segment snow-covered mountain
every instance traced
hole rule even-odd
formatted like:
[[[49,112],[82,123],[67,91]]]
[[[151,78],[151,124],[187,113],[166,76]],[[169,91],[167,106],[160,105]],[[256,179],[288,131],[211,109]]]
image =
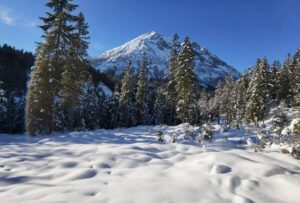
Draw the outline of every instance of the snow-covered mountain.
[[[92,65],[97,69],[103,72],[108,72],[113,71],[118,75],[122,74],[123,70],[127,65],[129,60],[131,59],[135,67],[139,67],[144,54],[147,56],[149,63],[149,69],[150,77],[156,75],[162,76],[167,74],[168,70],[167,66],[172,44],[172,37],[168,37],[155,32],[148,32],[120,46],[106,52],[97,57],[91,59]],[[200,81],[204,84],[215,86],[218,80],[224,78],[227,74],[232,74],[234,78],[238,78],[241,75],[238,71],[197,43],[193,41],[193,46],[195,54],[195,64],[196,72]]]

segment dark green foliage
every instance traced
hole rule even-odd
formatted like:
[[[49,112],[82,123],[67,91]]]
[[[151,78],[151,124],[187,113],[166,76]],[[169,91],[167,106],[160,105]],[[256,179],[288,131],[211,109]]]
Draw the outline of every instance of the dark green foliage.
[[[99,125],[99,106],[97,92],[98,94],[97,89],[95,85],[92,80],[91,76],[90,76],[85,86],[85,91],[82,98],[80,102],[80,112],[81,124],[81,128],[85,130],[92,130],[96,129]]]
[[[0,133],[20,133],[24,131],[24,107],[25,103],[26,87],[30,70],[34,62],[34,57],[31,53],[16,49],[7,45],[2,45],[4,46],[0,46],[0,81],[3,82],[1,86],[5,93],[6,103],[6,109],[5,113],[2,113],[0,120]]]
[[[177,83],[176,84],[176,89],[178,96],[178,100],[177,104],[176,109],[177,116],[180,121],[184,123],[196,123],[198,120],[199,113],[197,110],[198,105],[197,104],[197,79],[194,68],[194,55],[192,45],[189,39],[190,38],[186,38],[183,43],[181,52],[179,53],[178,62],[178,68],[176,72],[175,78]]]
[[[234,120],[236,113],[235,103],[236,95],[236,88],[235,83],[231,75],[229,75],[225,78],[225,82],[224,85],[222,89],[222,93],[220,99],[220,113],[225,115],[225,124],[226,126],[230,126],[232,121]]]
[[[258,126],[259,122],[264,120],[268,113],[269,108],[270,104],[269,105],[270,97],[270,87],[269,83],[270,79],[269,70],[269,66],[266,58],[262,59],[264,60],[257,60],[254,78],[252,80],[249,84],[248,92],[249,96],[249,100],[246,107],[246,114],[247,120],[249,123],[253,122]]]
[[[148,62],[146,56],[144,56],[143,59],[142,63],[139,69],[137,86],[136,103],[136,121],[137,125],[144,124],[146,123],[147,118],[149,114],[149,108],[147,104],[148,83],[148,77],[147,79],[148,71],[148,67],[147,69]]]
[[[245,118],[245,113],[246,105],[248,101],[248,97],[247,93],[248,85],[249,83],[247,78],[243,76],[237,81],[236,94],[236,124],[238,128],[243,122]]]
[[[74,130],[75,124],[75,120],[76,110],[78,107],[82,93],[83,84],[87,79],[87,71],[89,65],[87,61],[88,36],[88,27],[85,21],[84,17],[81,12],[77,18],[76,17],[77,22],[75,27],[77,31],[73,33],[72,40],[69,46],[68,50],[68,54],[66,57],[64,65],[64,72],[62,73],[60,93],[61,99],[61,107],[67,114],[67,121],[69,130]]]
[[[176,108],[177,100],[176,83],[177,85],[176,79],[176,75],[178,68],[178,56],[180,48],[179,37],[176,33],[173,38],[173,46],[172,48],[168,66],[169,70],[168,81],[166,88],[166,98],[167,118],[167,124],[172,125],[176,124]]]
[[[88,38],[87,24],[82,13],[77,16],[72,14],[78,5],[72,4],[72,0],[51,0],[46,4],[51,10],[51,12],[47,12],[45,17],[40,18],[45,24],[39,27],[44,31],[44,42],[39,44],[37,51],[37,58],[31,76],[31,80],[28,86],[28,91],[26,113],[26,125],[28,134],[32,135],[39,134],[50,133],[56,130],[61,130],[56,126],[61,126],[62,121],[56,119],[57,115],[66,114],[66,116],[58,116],[62,119],[66,118],[69,130],[75,129],[75,116],[82,92],[81,90],[83,81],[86,80],[86,75],[88,68],[87,58]]]
[[[154,124],[157,125],[161,125],[165,123],[166,123],[166,97],[163,91],[163,89],[159,90],[158,89],[156,96],[154,108]]]
[[[131,61],[128,65],[128,66],[125,70],[124,76],[122,80],[122,84],[121,89],[119,100],[119,109],[121,110],[120,121],[120,126],[125,127],[136,126],[135,113],[136,112],[135,107],[136,103],[135,98],[136,86],[134,78],[134,72]]]
[[[273,121],[274,131],[276,133],[281,134],[282,130],[283,130],[283,128],[287,126],[289,122],[289,120],[287,116],[284,112],[280,107],[277,107],[277,108],[273,110],[272,115],[273,113],[272,123]]]

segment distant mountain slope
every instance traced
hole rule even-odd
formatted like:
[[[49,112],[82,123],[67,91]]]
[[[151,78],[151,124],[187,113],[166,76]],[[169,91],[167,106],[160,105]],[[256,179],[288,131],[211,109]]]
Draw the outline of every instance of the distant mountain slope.
[[[114,71],[116,75],[121,75],[129,60],[131,59],[135,67],[138,67],[142,59],[144,54],[148,57],[149,63],[149,69],[150,77],[153,77],[156,73],[162,76],[167,74],[167,66],[171,48],[172,46],[172,38],[160,34],[155,32],[149,32],[138,37],[120,46],[106,52],[97,57],[91,59],[92,65],[97,69],[103,72],[107,72]],[[238,71],[215,55],[211,53],[205,48],[194,42],[193,45],[195,53],[195,64],[196,72],[200,81],[204,84],[215,86],[218,80],[223,78],[230,73],[234,78],[238,78],[240,74]]]

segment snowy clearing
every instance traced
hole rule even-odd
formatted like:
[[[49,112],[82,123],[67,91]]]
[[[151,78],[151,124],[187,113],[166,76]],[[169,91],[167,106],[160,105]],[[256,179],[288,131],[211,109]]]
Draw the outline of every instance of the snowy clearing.
[[[16,136],[0,135],[0,202],[82,202],[115,203],[126,202],[145,203],[233,202],[299,202],[300,196],[300,162],[288,155],[279,153],[278,148],[270,149],[265,152],[257,153],[250,149],[248,136],[244,131],[232,130],[225,134],[220,133],[220,127],[216,126],[215,141],[204,145],[191,141],[184,141],[175,144],[171,143],[171,138],[174,133],[178,135],[183,132],[182,126],[171,127],[163,126],[142,126],[133,128],[114,130],[101,130],[90,132],[76,132],[65,134],[60,134],[44,137],[30,138],[23,136]],[[161,129],[165,135],[166,143],[158,143],[155,135]]]

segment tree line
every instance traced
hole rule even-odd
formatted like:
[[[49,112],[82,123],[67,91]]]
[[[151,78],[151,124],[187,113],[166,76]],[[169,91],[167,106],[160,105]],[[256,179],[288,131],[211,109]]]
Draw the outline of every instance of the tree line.
[[[298,109],[300,102],[300,50],[298,49],[293,56],[289,54],[285,60],[282,66],[279,61],[275,61],[270,65],[266,57],[257,60],[255,66],[250,69],[235,82],[230,75],[226,78],[224,82],[219,82],[216,88],[214,99],[214,107],[212,107],[217,115],[225,114],[225,121],[227,125],[238,127],[244,124],[252,124],[256,125],[263,124],[265,119],[270,115],[270,108],[282,107]]]
[[[282,105],[295,108],[299,106],[300,80],[299,49],[292,57],[289,55],[282,66],[277,60],[271,66],[266,58],[258,59],[255,66],[250,69],[236,81],[229,74],[224,81],[220,81],[213,92],[200,87],[197,75],[195,74],[194,53],[190,39],[186,37],[181,45],[178,34],[174,34],[168,66],[168,75],[162,80],[154,81],[149,78],[147,57],[145,54],[139,67],[133,67],[131,60],[124,71],[123,77],[113,83],[109,82],[110,86],[114,85],[113,95],[110,97],[105,94],[98,79],[99,75],[92,72],[89,64],[87,51],[89,43],[88,26],[82,13],[76,13],[77,5],[73,4],[71,0],[51,0],[46,4],[50,11],[40,19],[44,22],[40,27],[43,31],[43,42],[39,43],[36,52],[36,57],[31,73],[26,100],[26,130],[29,135],[48,134],[54,131],[91,130],[98,128],[106,128],[129,127],[139,125],[175,125],[180,123],[201,124],[214,121],[223,122],[228,126],[239,127],[245,124],[254,124],[259,125],[268,115],[271,107]],[[4,92],[0,91],[0,112],[4,113],[7,100]]]
[[[0,46],[0,106],[0,133],[19,133],[24,132],[24,122],[25,110],[24,112],[26,101],[25,99],[27,90],[26,85],[28,80],[28,76],[30,73],[30,69],[34,62],[34,56],[32,53],[23,51],[24,50],[18,50],[6,44]]]

